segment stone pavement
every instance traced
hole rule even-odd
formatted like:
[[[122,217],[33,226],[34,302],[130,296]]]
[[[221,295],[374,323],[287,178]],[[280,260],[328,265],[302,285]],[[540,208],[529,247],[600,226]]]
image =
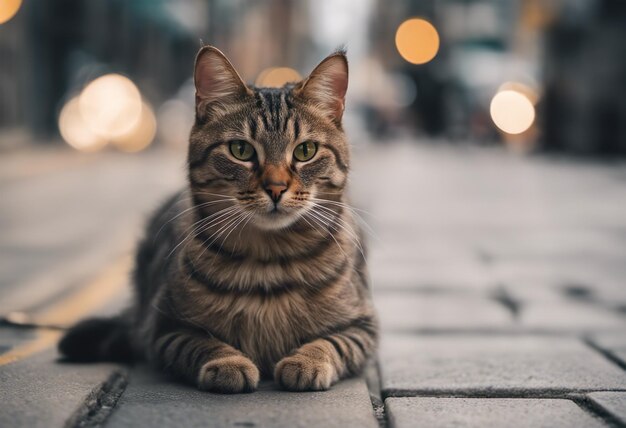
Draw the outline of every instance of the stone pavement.
[[[54,330],[0,326],[0,426],[117,426],[362,427],[538,427],[625,427],[626,419],[626,165],[541,157],[520,157],[496,149],[398,142],[385,145],[355,145],[352,198],[371,228],[369,264],[383,331],[379,360],[364,377],[342,382],[326,393],[289,393],[276,390],[270,381],[253,394],[226,396],[204,393],[173,382],[142,367],[123,367],[109,364],[71,365],[56,362]],[[125,293],[102,294],[100,285],[124,282],[120,269],[99,273],[131,248],[141,217],[182,179],[182,161],[168,153],[152,152],[136,157],[108,154],[91,159],[62,155],[57,170],[44,161],[45,173],[24,173],[24,168],[0,169],[0,186],[7,202],[0,205],[0,297],[0,315],[23,309],[26,313],[12,315],[16,320],[64,324],[95,310],[111,312],[124,305]]]

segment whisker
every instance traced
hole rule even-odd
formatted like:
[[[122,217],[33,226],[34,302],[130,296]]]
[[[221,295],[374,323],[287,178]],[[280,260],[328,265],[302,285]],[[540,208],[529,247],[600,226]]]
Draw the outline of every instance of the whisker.
[[[337,213],[326,207],[324,207],[316,203],[313,203],[313,211],[315,211],[315,208],[323,208],[327,210],[327,212],[321,211],[317,211],[317,213],[329,222],[335,219],[339,221],[338,225],[344,229],[344,230],[358,241],[359,237],[353,229],[351,225],[349,224],[343,219]]]
[[[311,197],[310,199],[314,201],[317,201],[327,203],[344,207],[354,211],[362,212],[371,216],[373,217],[375,216],[371,213],[363,209],[357,208],[345,202],[337,201],[321,198]]]
[[[215,232],[211,235],[205,240],[203,242],[204,249],[200,253],[195,259],[195,261],[198,261],[206,251],[206,249],[212,245],[224,232],[230,228],[230,226],[237,222],[240,218],[242,214],[241,211],[231,214],[223,225]],[[215,237],[207,246],[206,244],[214,235]]]
[[[218,200],[205,202],[197,205],[194,205],[184,210],[173,217],[163,224],[157,232],[155,236],[155,241],[165,226],[174,220],[178,218],[188,212],[193,210],[197,208],[202,208],[219,203],[225,202],[229,199],[221,199],[223,200]],[[176,203],[182,202],[184,200],[181,200]],[[191,199],[190,197],[186,199]]]
[[[251,214],[243,213],[240,217],[240,220],[234,225],[222,240],[222,242],[218,251],[218,254],[221,250],[223,245],[226,241],[230,235],[237,227],[237,226],[250,217]]]
[[[226,195],[208,192],[193,191],[195,192],[193,193],[202,194],[200,195],[216,196],[228,198],[233,200],[237,199],[231,195]]]
[[[312,210],[305,213],[311,215],[311,219],[322,227],[324,227],[323,221],[316,217]],[[345,252],[344,250],[335,237],[333,233],[330,233],[331,238],[334,240],[342,254],[347,258],[349,257]]]
[[[248,216],[246,221],[241,227],[239,231],[238,238],[233,247],[233,250],[231,251],[231,255],[233,255],[241,239],[241,233],[246,227],[250,221],[254,216],[254,212],[251,212]]]
[[[187,241],[191,238],[196,236],[213,226],[221,223],[226,220],[222,218],[227,216],[239,208],[235,206],[231,206],[217,212],[208,217],[202,219],[196,222],[186,229],[194,228],[193,229],[190,233],[186,234],[185,238],[178,243],[168,254],[166,258],[169,258],[183,243]],[[205,224],[198,224],[203,222]],[[215,218],[214,216],[219,216]],[[195,227],[193,226],[199,225]]]
[[[202,233],[201,229],[206,230],[214,225],[219,224],[219,220],[226,216],[238,208],[231,206],[218,211],[207,217],[201,219],[197,221],[187,228],[186,231],[192,228],[194,229],[191,232],[192,234],[197,232]]]
[[[346,232],[353,243],[354,243],[364,259],[366,259],[364,250],[359,238],[354,232],[351,226],[342,219],[340,216],[334,217],[340,221],[336,222],[335,221],[335,225],[330,225],[337,231],[339,231],[336,226],[340,227]],[[330,222],[334,220],[319,211],[315,211],[315,206],[310,212],[320,216],[322,220]]]
[[[346,203],[339,202],[316,198],[311,198],[312,201],[317,202],[321,206],[325,208],[329,208],[323,206],[323,203],[327,203],[332,205],[341,207],[349,209],[354,215],[357,218],[358,222],[364,226],[369,235],[376,239],[378,242],[380,239],[376,234],[373,229],[361,215],[356,211],[360,211],[375,219],[377,218],[372,214],[364,210],[358,209]]]
[[[320,237],[324,237],[325,235],[316,227],[307,220],[303,213],[297,213],[298,217],[305,221],[312,229],[320,235]]]

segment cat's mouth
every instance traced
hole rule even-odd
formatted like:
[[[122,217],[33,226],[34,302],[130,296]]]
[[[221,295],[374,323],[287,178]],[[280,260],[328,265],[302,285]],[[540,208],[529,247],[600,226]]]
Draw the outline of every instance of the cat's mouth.
[[[270,210],[263,213],[261,214],[264,216],[268,218],[273,219],[284,217],[289,217],[293,215],[293,214],[292,210],[288,210],[283,207],[277,206],[273,206]]]
[[[298,212],[299,210],[292,207],[287,207],[277,204],[263,211],[257,213],[254,217],[254,224],[260,228],[265,230],[280,229],[284,228],[294,223],[298,218]]]

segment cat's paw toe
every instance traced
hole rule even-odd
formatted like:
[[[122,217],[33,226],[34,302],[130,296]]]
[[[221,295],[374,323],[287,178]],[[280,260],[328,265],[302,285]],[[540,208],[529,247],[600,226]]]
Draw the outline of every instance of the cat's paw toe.
[[[296,354],[291,356],[283,358],[276,366],[274,376],[277,383],[285,389],[292,391],[312,391],[327,390],[337,379],[336,371],[330,362],[322,361],[300,354]]]
[[[258,369],[252,361],[245,357],[240,355],[234,355],[209,361],[202,366],[198,378],[198,388],[207,391],[223,393],[234,393],[251,392],[255,390],[258,384],[260,375]]]

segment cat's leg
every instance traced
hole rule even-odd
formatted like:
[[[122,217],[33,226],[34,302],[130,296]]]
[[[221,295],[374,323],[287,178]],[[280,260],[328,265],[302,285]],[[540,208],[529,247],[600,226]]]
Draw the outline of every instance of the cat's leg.
[[[259,379],[259,370],[251,360],[235,348],[215,338],[191,330],[176,330],[160,335],[153,343],[153,356],[160,365],[176,375],[196,384],[199,389],[223,393],[231,393],[250,392],[256,389]]]
[[[276,381],[285,389],[295,391],[318,390],[326,390],[339,379],[359,373],[375,350],[377,339],[376,325],[370,317],[356,319],[350,326],[337,332],[312,341],[303,345],[290,355],[280,360],[276,366],[274,376]]]

